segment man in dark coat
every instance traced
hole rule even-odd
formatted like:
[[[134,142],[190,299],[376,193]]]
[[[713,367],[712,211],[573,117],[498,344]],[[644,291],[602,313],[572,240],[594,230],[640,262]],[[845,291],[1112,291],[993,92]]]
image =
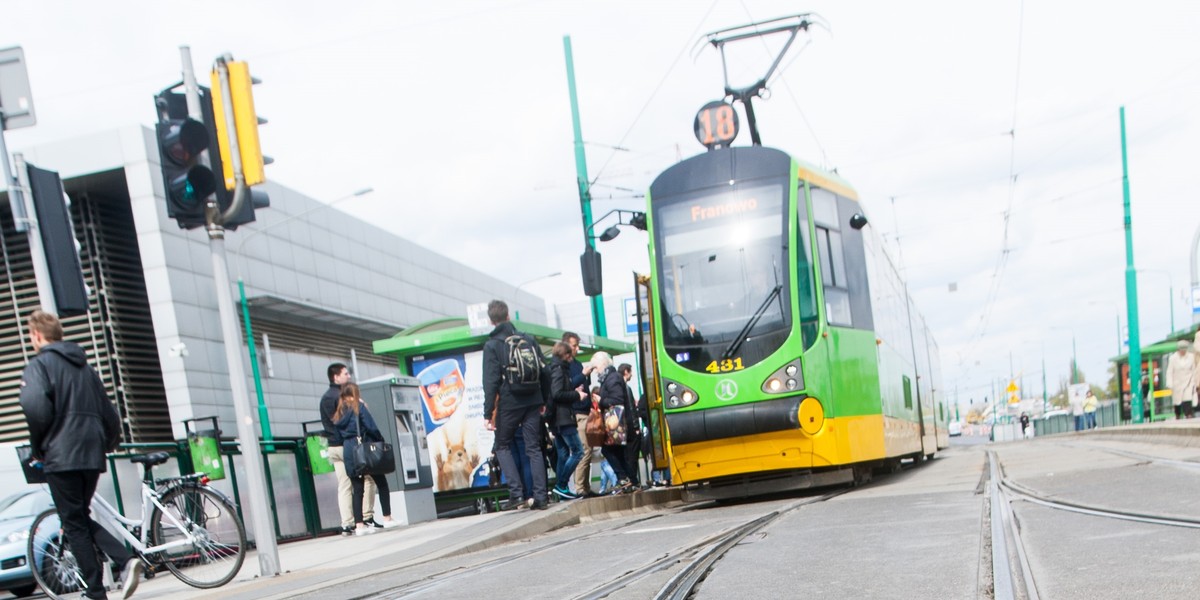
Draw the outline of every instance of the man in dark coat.
[[[485,401],[484,414],[489,429],[495,430],[495,453],[508,484],[510,496],[500,509],[505,510],[527,506],[537,509],[547,509],[547,479],[541,445],[534,442],[541,439],[541,414],[545,405],[540,384],[526,393],[519,393],[510,386],[504,375],[508,362],[508,346],[506,341],[510,336],[522,335],[534,348],[538,347],[535,340],[527,335],[519,333],[509,320],[507,303],[494,299],[488,306],[488,316],[494,328],[483,348],[483,388]],[[522,430],[526,454],[532,467],[532,504],[523,503],[525,492],[511,448],[518,427]]]
[[[141,568],[140,560],[90,517],[90,505],[100,474],[106,470],[106,453],[116,448],[120,440],[120,419],[98,375],[87,363],[84,351],[77,343],[63,341],[63,329],[56,315],[37,310],[28,319],[30,341],[37,353],[22,372],[20,402],[28,424],[32,458],[40,463],[72,552],[81,570],[86,588],[84,598],[107,598],[101,564],[95,550],[96,545],[115,563],[124,567],[121,579],[124,597],[128,598],[137,586]]]

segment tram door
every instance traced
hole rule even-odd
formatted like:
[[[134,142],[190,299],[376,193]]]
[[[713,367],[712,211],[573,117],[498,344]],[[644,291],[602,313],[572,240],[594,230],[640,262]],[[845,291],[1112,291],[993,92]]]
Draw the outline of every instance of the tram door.
[[[659,369],[655,347],[652,304],[650,300],[650,276],[634,273],[634,283],[638,328],[638,351],[642,376],[642,386],[648,406],[650,435],[653,449],[652,458],[654,469],[670,469],[669,433],[666,427],[658,375]]]

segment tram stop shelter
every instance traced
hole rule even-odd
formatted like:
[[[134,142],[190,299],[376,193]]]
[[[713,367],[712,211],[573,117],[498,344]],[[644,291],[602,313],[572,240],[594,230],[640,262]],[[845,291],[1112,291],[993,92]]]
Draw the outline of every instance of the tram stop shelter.
[[[1166,369],[1170,355],[1176,351],[1180,340],[1192,342],[1198,327],[1188,327],[1171,333],[1165,339],[1142,347],[1141,353],[1142,367],[1142,392],[1144,416],[1146,421],[1160,421],[1175,418],[1171,390],[1166,389]],[[1131,398],[1130,391],[1129,354],[1125,353],[1109,360],[1117,365],[1119,376],[1119,392],[1121,400],[1121,421],[1131,420]]]
[[[501,484],[491,460],[495,432],[486,428],[482,382],[482,349],[492,328],[472,331],[466,318],[443,318],[415,325],[392,337],[373,342],[375,354],[395,356],[401,374],[418,378],[423,402],[423,425],[427,451],[419,456],[419,461],[430,466],[433,474],[435,502],[439,516],[491,511],[507,494],[507,487]],[[614,356],[631,353],[635,350],[634,344],[612,339],[580,334],[580,361],[587,362],[596,351],[604,351]],[[547,358],[554,343],[561,340],[564,330],[533,323],[513,321],[517,330],[533,336]],[[520,450],[516,453],[519,459],[525,455]]]

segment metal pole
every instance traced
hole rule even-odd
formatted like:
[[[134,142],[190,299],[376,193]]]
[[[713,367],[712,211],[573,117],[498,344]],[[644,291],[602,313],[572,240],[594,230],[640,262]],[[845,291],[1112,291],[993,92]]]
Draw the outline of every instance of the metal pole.
[[[25,232],[27,236],[41,309],[47,313],[57,314],[57,308],[44,250],[38,229],[36,213],[33,208],[31,198],[26,198],[24,190],[28,188],[26,165],[21,154],[14,155],[17,165],[15,177],[9,158],[4,133],[6,127],[4,110],[0,106],[0,163],[12,210],[15,230],[19,232]]]
[[[1115,355],[1114,353],[1114,358],[1119,356],[1121,353],[1121,346],[1120,323],[1120,316],[1118,311],[1116,318],[1116,339],[1117,351]],[[1120,387],[1118,384],[1118,388]]]
[[[249,355],[255,388],[260,426],[263,442],[269,442],[274,441],[261,380],[261,375],[258,363],[256,347],[254,341],[248,303],[242,281],[239,277],[238,282],[239,300],[243,315],[243,319],[246,335]],[[267,452],[273,452],[275,447],[272,443],[265,446]]]
[[[1197,259],[1200,252],[1200,226],[1198,226],[1194,234],[1190,250],[1190,284],[1192,305],[1191,308],[1193,325],[1200,323],[1200,266]]]
[[[1047,412],[1048,404],[1047,379],[1045,363],[1044,348],[1043,349],[1042,357],[1043,391],[1043,416]]]
[[[1122,161],[1123,221],[1125,236],[1126,258],[1125,284],[1130,346],[1129,357],[1130,390],[1131,398],[1131,418],[1135,424],[1143,422],[1142,401],[1140,388],[1141,384],[1141,354],[1138,315],[1136,270],[1134,266],[1132,229],[1130,204],[1131,204],[1126,142],[1125,121],[1125,109],[1122,105],[1119,111]]]
[[[45,248],[43,244],[36,212],[33,205],[32,194],[24,192],[30,189],[28,177],[28,170],[22,154],[18,153],[14,155],[16,166],[14,181],[16,186],[10,186],[10,193],[15,190],[19,193],[17,197],[22,204],[26,215],[25,222],[28,226],[26,231],[41,309],[47,313],[57,314],[57,307],[48,265],[45,255]]]
[[[253,526],[261,576],[274,576],[280,573],[277,542],[273,525],[273,513],[269,507],[263,458],[245,385],[245,375],[240,355],[234,344],[240,344],[241,336],[237,325],[232,299],[232,292],[225,254],[224,229],[214,222],[217,211],[210,200],[208,231],[215,289],[238,433],[238,441],[246,467],[247,498],[251,514],[255,516]],[[200,104],[199,90],[194,76],[189,47],[181,46],[183,73],[190,117],[203,121]],[[234,138],[236,125],[231,115],[232,107],[228,99],[228,73],[222,73],[221,83],[223,89],[215,92],[225,95],[226,121]],[[234,154],[233,168],[240,187],[235,193],[245,193],[239,158]]]
[[[589,234],[593,225],[589,182],[576,91],[570,36],[563,36],[563,42],[566,61],[569,93],[572,115],[578,191],[581,205],[585,243],[590,248],[595,248],[595,242]],[[605,313],[602,293],[591,297],[591,306],[595,335],[607,338]]]
[[[1174,306],[1173,295],[1173,283],[1170,282],[1170,278],[1168,274],[1169,280],[1169,290],[1170,300],[1169,304],[1170,316],[1170,328],[1171,334],[1175,332]]]
[[[1072,384],[1080,383],[1078,376],[1076,345],[1075,333],[1072,333]]]

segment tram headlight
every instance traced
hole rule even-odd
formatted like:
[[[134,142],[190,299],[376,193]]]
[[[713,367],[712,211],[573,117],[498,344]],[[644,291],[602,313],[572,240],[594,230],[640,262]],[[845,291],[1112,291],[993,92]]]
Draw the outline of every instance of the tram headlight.
[[[683,385],[673,381],[665,380],[664,385],[667,408],[675,409],[690,406],[696,403],[699,399],[699,395],[693,390]]]
[[[764,380],[761,389],[763,393],[771,394],[790,393],[803,388],[803,377],[801,359],[797,358],[782,366]]]

